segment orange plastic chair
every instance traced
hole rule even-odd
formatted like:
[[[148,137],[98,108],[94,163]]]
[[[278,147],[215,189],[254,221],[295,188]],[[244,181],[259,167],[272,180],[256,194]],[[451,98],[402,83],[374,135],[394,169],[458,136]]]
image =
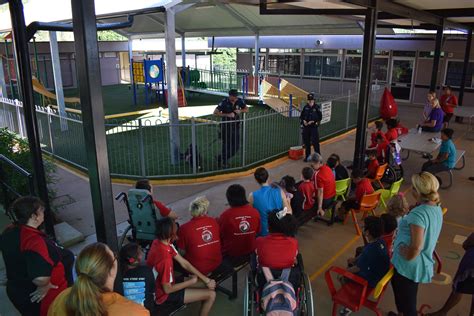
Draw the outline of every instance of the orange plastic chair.
[[[371,194],[364,195],[361,200],[359,209],[351,209],[350,212],[353,220],[357,235],[361,235],[361,230],[357,220],[356,213],[363,213],[362,218],[363,220],[370,213],[375,216],[375,210],[379,204],[381,197],[381,192],[379,191]],[[348,218],[348,214],[347,213],[344,222],[345,224]]]
[[[384,187],[381,181],[385,173],[388,166],[388,164],[387,163],[380,165],[377,169],[375,179],[370,179],[371,182],[376,182],[379,184],[380,188],[380,189],[384,189]]]
[[[329,289],[333,303],[332,312],[332,316],[336,316],[338,307],[340,305],[350,309],[352,312],[357,312],[365,307],[375,312],[377,316],[382,316],[382,314],[378,307],[379,302],[383,296],[384,292],[394,273],[393,267],[386,273],[384,277],[380,280],[375,288],[369,288],[366,280],[339,267],[331,267],[325,274],[325,279]],[[339,288],[336,289],[331,273],[344,277],[350,280]]]

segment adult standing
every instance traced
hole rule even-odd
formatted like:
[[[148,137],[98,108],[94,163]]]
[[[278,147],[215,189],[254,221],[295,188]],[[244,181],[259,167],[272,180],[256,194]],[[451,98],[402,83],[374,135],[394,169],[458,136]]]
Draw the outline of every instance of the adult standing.
[[[72,266],[75,258],[70,251],[61,247],[47,237],[39,228],[44,223],[44,203],[36,197],[28,196],[17,199],[12,206],[12,214],[16,222],[7,228],[0,237],[0,246],[7,272],[7,295],[17,310],[23,315],[47,315],[49,306],[60,293],[73,283],[72,274]]]
[[[392,279],[392,285],[398,312],[406,316],[417,316],[417,293],[419,283],[430,283],[434,273],[433,271],[434,265],[433,254],[442,226],[442,211],[439,205],[440,201],[438,192],[439,186],[438,180],[431,174],[427,172],[413,175],[411,179],[412,185],[412,193],[419,205],[414,208],[404,217],[400,221],[397,235],[394,241],[392,263],[395,269],[395,273]]]
[[[268,235],[268,214],[277,211],[287,208],[288,212],[292,213],[290,202],[283,190],[279,186],[269,185],[268,180],[269,176],[268,172],[265,168],[261,167],[254,172],[254,178],[260,186],[260,189],[249,194],[249,202],[253,207],[257,209],[260,215],[261,227],[259,236],[264,236]]]
[[[230,89],[228,97],[223,99],[216,108],[214,112],[214,115],[221,117],[222,121],[220,125],[220,137],[222,141],[222,148],[221,153],[218,157],[218,165],[228,169],[228,162],[236,153],[240,148],[240,114],[248,112],[248,108],[243,100],[238,97],[238,93],[236,89]]]
[[[443,94],[440,99],[440,103],[443,110],[445,114],[443,122],[445,128],[448,126],[451,119],[454,114],[454,110],[458,105],[458,101],[457,97],[453,94],[450,86],[445,86],[443,89]]]
[[[311,93],[307,95],[307,104],[303,108],[300,115],[300,122],[302,130],[302,135],[305,148],[305,157],[304,162],[308,161],[309,157],[311,154],[311,145],[313,146],[316,153],[320,153],[319,132],[318,128],[321,120],[322,120],[322,113],[318,107],[315,103],[314,95],[315,94]]]

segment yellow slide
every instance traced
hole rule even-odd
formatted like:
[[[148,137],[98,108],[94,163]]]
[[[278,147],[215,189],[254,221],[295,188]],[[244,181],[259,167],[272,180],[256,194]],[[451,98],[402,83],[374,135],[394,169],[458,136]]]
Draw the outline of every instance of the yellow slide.
[[[41,84],[37,78],[33,76],[32,80],[33,86],[34,91],[46,97],[47,98],[56,100],[56,95],[51,92],[47,90],[45,86]],[[70,98],[64,98],[65,103],[80,103],[80,98],[72,97]]]

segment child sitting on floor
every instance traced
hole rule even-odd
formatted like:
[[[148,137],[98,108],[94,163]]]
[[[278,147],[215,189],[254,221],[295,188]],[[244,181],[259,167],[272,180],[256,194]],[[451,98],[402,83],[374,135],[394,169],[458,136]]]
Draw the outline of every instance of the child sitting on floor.
[[[397,224],[399,224],[401,219],[409,212],[409,205],[407,201],[402,193],[398,193],[398,194],[394,196],[388,201],[387,206],[387,213],[393,216],[397,220]]]
[[[389,256],[385,242],[381,237],[383,232],[383,224],[381,218],[374,216],[369,216],[364,219],[363,237],[368,242],[363,248],[361,254],[358,256],[347,260],[348,266],[348,271],[361,277],[367,281],[370,288],[374,288],[383,276],[388,272],[390,265],[390,261]]]
[[[338,223],[343,221],[347,213],[352,209],[359,209],[361,201],[364,195],[371,194],[375,192],[369,179],[365,178],[362,170],[358,169],[354,169],[351,176],[352,178],[352,182],[356,185],[355,194],[342,203],[338,211],[338,215],[335,219]]]
[[[377,157],[377,151],[373,149],[371,149],[366,152],[366,153],[368,157],[368,161],[366,177],[370,179],[375,179],[379,165],[380,165],[378,160]]]
[[[315,202],[315,196],[316,190],[314,184],[311,180],[313,176],[314,170],[310,167],[304,167],[302,170],[302,181],[298,187],[298,191],[302,193],[305,197],[305,201],[303,206],[303,210],[308,211],[314,208]]]

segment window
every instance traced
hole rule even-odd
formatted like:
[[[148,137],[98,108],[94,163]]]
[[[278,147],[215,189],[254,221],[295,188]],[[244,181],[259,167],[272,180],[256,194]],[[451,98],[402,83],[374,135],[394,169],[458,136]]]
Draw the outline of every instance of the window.
[[[393,56],[400,57],[414,57],[416,56],[416,52],[414,51],[393,51]]]
[[[268,71],[271,73],[283,74],[296,75],[300,74],[300,55],[269,55],[268,60]]]
[[[249,53],[250,51],[250,49],[246,48],[239,48],[237,49],[238,53]]]
[[[434,58],[434,51],[420,51],[419,53],[419,57],[422,58]],[[444,58],[445,52],[441,52],[440,56]]]
[[[448,61],[448,63],[445,84],[447,85],[459,87],[461,85],[461,81],[463,70],[464,62],[460,61]],[[465,86],[468,87],[474,88],[474,62],[470,62],[467,69]]]
[[[388,69],[388,58],[376,58],[373,60],[372,69],[372,76],[373,76],[372,80],[384,81],[385,82],[387,81]]]
[[[292,53],[297,53],[299,54],[301,50],[299,49],[280,49],[270,48],[269,51],[271,53],[277,53],[281,54]]]
[[[264,71],[265,67],[265,55],[259,55],[259,71]],[[255,67],[255,55],[253,55],[252,58],[252,66]]]
[[[305,56],[304,63],[304,75],[309,76],[319,76],[332,78],[336,78],[340,77],[341,71],[341,62],[338,56]]]
[[[357,57],[347,56],[345,62],[345,73],[344,78],[351,79],[361,78],[360,77],[360,73],[361,57]]]

